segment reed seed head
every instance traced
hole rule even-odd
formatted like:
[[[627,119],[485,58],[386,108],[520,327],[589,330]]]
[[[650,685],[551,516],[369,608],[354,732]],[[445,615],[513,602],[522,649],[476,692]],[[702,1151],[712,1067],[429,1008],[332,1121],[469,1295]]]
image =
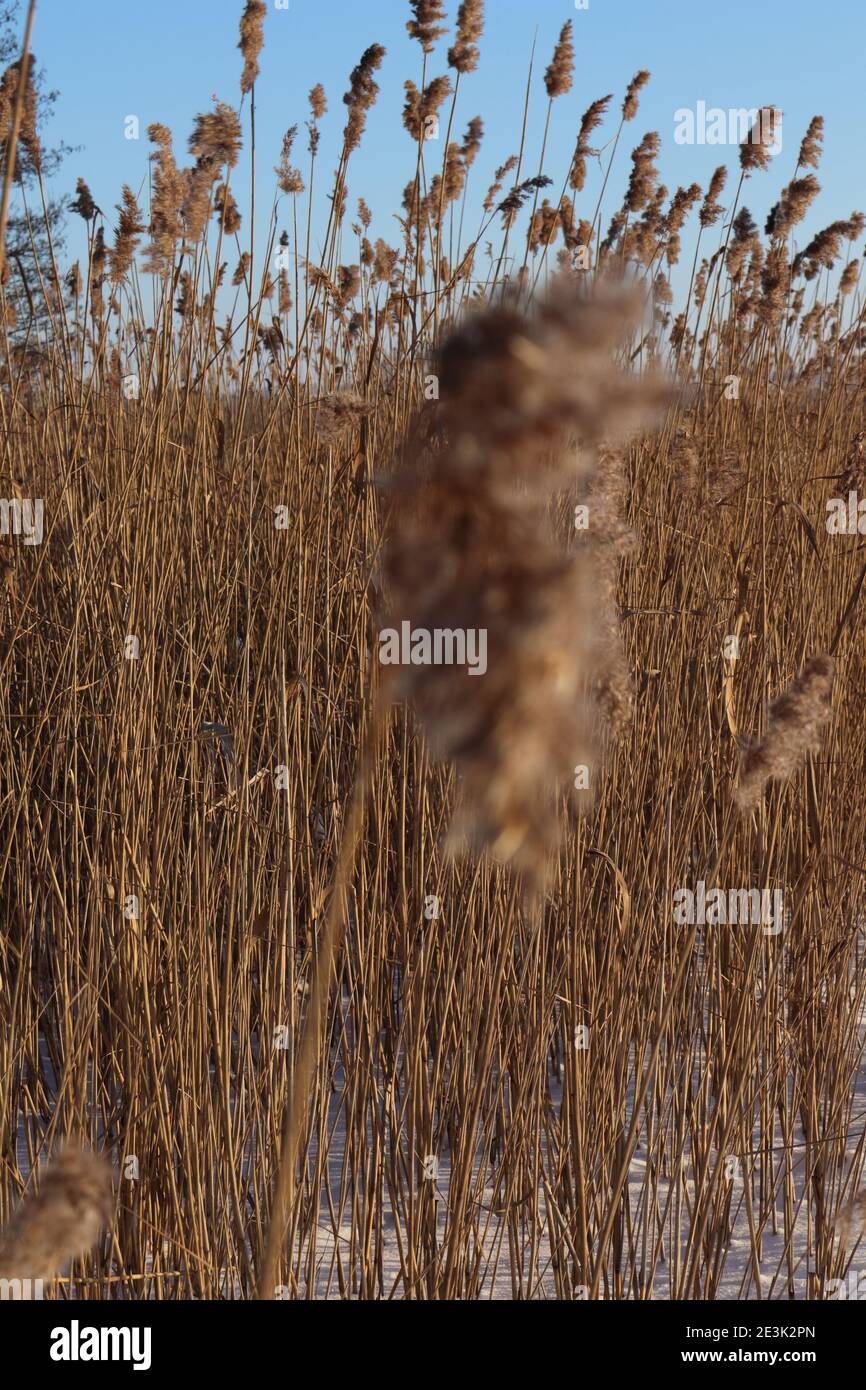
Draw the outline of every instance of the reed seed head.
[[[442,0],[410,0],[410,7],[413,13],[413,19],[407,22],[406,27],[411,37],[417,39],[426,54],[432,51],[438,39],[448,31],[440,23],[445,17]]]
[[[798,159],[798,167],[806,167],[817,168],[822,150],[824,125],[824,117],[816,114],[811,120],[801,144]]]
[[[746,746],[741,756],[739,781],[736,791],[736,802],[743,812],[749,811],[756,805],[768,780],[787,781],[803,762],[807,755],[820,749],[822,730],[831,717],[831,700],[835,663],[831,655],[821,654],[808,659],[801,673],[769,707],[766,729],[762,737],[754,739]]]
[[[632,79],[627,89],[622,108],[622,117],[624,121],[630,121],[637,114],[638,108],[637,96],[650,79],[651,75],[648,70],[640,70]]]
[[[110,277],[113,285],[118,285],[124,280],[131,266],[139,239],[145,230],[136,198],[128,185],[124,185],[122,191],[122,201],[117,207],[119,218],[114,247],[110,257],[111,267]]]
[[[386,553],[390,621],[428,630],[485,631],[488,668],[477,680],[455,666],[402,667],[395,694],[413,701],[437,756],[457,763],[463,798],[449,838],[452,849],[466,839],[477,849],[488,849],[539,883],[558,834],[553,790],[575,763],[590,758],[593,718],[585,692],[595,667],[627,704],[623,674],[609,658],[611,630],[594,637],[595,585],[590,549],[564,549],[551,529],[548,504],[551,488],[586,472],[592,452],[575,453],[576,438],[589,447],[609,431],[636,424],[659,399],[656,389],[616,368],[612,350],[637,310],[633,297],[607,289],[591,299],[560,290],[529,316],[506,304],[475,312],[445,342],[439,364],[442,448],[409,450],[389,483],[394,517]]]
[[[379,89],[372,74],[379,69],[385,54],[385,49],[381,45],[375,44],[366,49],[359,62],[350,75],[350,90],[344,95],[343,100],[349,111],[349,117],[344,133],[344,149],[347,156],[360,145],[366,122],[366,114],[375,102]]]
[[[781,122],[781,112],[774,106],[765,106],[759,110],[757,118],[746,139],[739,147],[739,158],[741,168],[745,174],[757,169],[766,169],[770,162],[777,136],[777,130]]]
[[[93,1153],[70,1144],[50,1163],[40,1181],[38,1193],[23,1199],[0,1237],[0,1278],[45,1279],[58,1274],[68,1263],[91,1249],[110,1219],[112,1204],[111,1172],[107,1161]]]
[[[266,0],[247,0],[240,21],[240,39],[238,45],[244,61],[240,84],[242,94],[250,92],[260,72],[258,60],[264,44],[263,24],[267,8]]]
[[[549,98],[553,99],[568,92],[572,87],[574,63],[573,22],[569,18],[563,27],[550,64],[545,73],[545,87]]]
[[[455,42],[448,52],[448,64],[461,74],[468,73],[476,70],[479,60],[478,42],[483,32],[484,20],[484,0],[462,0],[458,12]]]

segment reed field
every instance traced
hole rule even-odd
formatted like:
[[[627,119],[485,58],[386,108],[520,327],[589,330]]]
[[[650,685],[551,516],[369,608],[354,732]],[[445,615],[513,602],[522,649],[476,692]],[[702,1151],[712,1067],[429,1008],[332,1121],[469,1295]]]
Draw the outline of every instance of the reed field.
[[[395,2],[392,24],[418,41],[405,89],[405,194],[400,209],[369,208],[354,172],[390,37],[375,34],[341,89],[290,90],[282,153],[256,124],[255,81],[269,60],[269,6],[239,0],[238,87],[180,131],[150,125],[150,181],[98,209],[79,154],[72,216],[86,226],[88,257],[71,264],[51,243],[25,6],[21,50],[0,81],[4,171],[0,240],[25,166],[38,274],[4,254],[0,356],[0,1233],[0,1278],[41,1278],[56,1299],[771,1300],[831,1298],[863,1268],[866,946],[865,544],[848,496],[866,490],[863,213],[800,235],[834,148],[819,113],[773,157],[774,107],[730,149],[707,150],[703,184],[672,190],[660,183],[661,136],[641,124],[645,70],[613,94],[586,92],[570,167],[550,167],[546,140],[573,90],[574,24],[566,21],[554,53],[536,52],[509,131],[474,114],[473,73],[484,58],[484,0]],[[485,636],[475,664],[406,657],[402,628]],[[772,182],[776,203],[764,228],[748,212],[756,184]],[[490,144],[501,167],[493,188],[472,167]],[[527,137],[526,111],[542,107],[546,147]],[[325,111],[340,111],[341,139],[320,139]],[[383,661],[383,633],[394,631],[401,655]],[[241,173],[257,207],[235,201]]]

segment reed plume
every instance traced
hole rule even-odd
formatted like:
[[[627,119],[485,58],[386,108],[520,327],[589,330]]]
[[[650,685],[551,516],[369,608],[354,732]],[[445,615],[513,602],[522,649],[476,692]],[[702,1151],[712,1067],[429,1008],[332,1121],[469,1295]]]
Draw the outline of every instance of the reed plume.
[[[366,122],[366,114],[375,102],[379,89],[372,74],[379,69],[385,54],[385,49],[381,45],[375,44],[366,49],[359,62],[350,75],[350,90],[344,95],[343,100],[349,111],[349,117],[344,133],[344,152],[347,156],[360,145]]]
[[[172,139],[170,130],[159,122],[148,126],[148,135],[155,149],[150,158],[154,168],[151,202],[150,241],[147,251],[146,269],[165,276],[171,268],[177,242],[182,233],[181,212],[185,195],[185,180],[177,166],[172,151]]]
[[[586,552],[564,550],[550,528],[547,501],[551,488],[586,475],[593,445],[609,432],[635,427],[660,400],[658,385],[622,374],[611,361],[613,348],[635,311],[634,301],[607,290],[590,301],[564,291],[528,318],[506,304],[475,314],[445,342],[439,363],[445,448],[419,457],[410,450],[389,484],[395,514],[385,556],[390,622],[409,621],[413,628],[486,632],[488,665],[476,683],[466,671],[451,666],[403,667],[395,692],[414,704],[437,757],[457,763],[463,797],[448,841],[452,849],[466,840],[477,850],[488,849],[539,883],[557,836],[557,817],[551,793],[575,764],[591,762],[592,722],[585,686],[609,634],[594,638],[592,583]]]
[[[587,143],[590,136],[601,123],[612,98],[612,93],[594,101],[583,114],[569,177],[569,185],[575,193],[582,191],[585,182],[586,168],[586,157],[593,152]]]
[[[259,74],[259,66],[258,59],[264,44],[263,24],[267,8],[266,0],[247,0],[240,22],[240,39],[238,45],[244,61],[240,84],[241,93],[245,94],[251,90]]]
[[[234,196],[226,184],[221,183],[216,190],[214,197],[214,208],[219,217],[221,227],[225,235],[231,236],[239,231],[242,223],[242,217]]]
[[[699,221],[701,228],[706,228],[715,224],[724,211],[723,207],[719,204],[718,199],[724,188],[727,176],[727,170],[725,166],[718,166],[711,177],[710,183],[699,213]]]
[[[658,177],[654,162],[660,150],[660,138],[656,132],[649,132],[643,138],[640,144],[632,153],[632,168],[624,205],[628,212],[635,212],[645,207],[652,197],[657,187]]]
[[[574,62],[573,23],[570,18],[563,26],[550,64],[545,73],[545,86],[548,96],[551,100],[568,92],[572,86]]]
[[[651,75],[648,70],[639,70],[628,85],[622,107],[622,121],[630,121],[638,113],[638,95],[645,85],[649,82]]]
[[[354,392],[346,391],[332,393],[321,398],[317,404],[315,419],[316,433],[323,443],[331,445],[338,442],[370,414],[371,406]]]
[[[35,54],[29,53],[26,78],[22,102],[18,140],[33,169],[38,172],[42,169],[42,152],[38,129],[37,95],[33,76],[36,62]],[[5,70],[0,85],[0,142],[5,144],[11,131],[14,109],[21,71],[21,60],[17,59]]]
[[[410,0],[410,7],[413,13],[413,19],[407,22],[406,27],[411,37],[417,39],[425,53],[431,52],[437,40],[447,32],[446,28],[439,23],[445,18],[442,0]]]
[[[145,230],[136,198],[128,185],[124,185],[122,191],[122,201],[117,207],[119,218],[114,247],[110,256],[110,276],[112,284],[117,285],[124,280],[131,267],[140,236]]]
[[[465,168],[469,170],[481,148],[484,130],[483,123],[480,115],[471,119],[467,127],[461,146],[461,154]]]
[[[819,751],[822,731],[831,716],[831,700],[835,663],[831,655],[821,654],[808,659],[801,673],[769,707],[765,733],[747,744],[741,756],[739,781],[736,791],[736,801],[742,811],[749,811],[756,805],[768,780],[787,781],[809,753]]]
[[[291,153],[297,130],[297,126],[292,126],[283,137],[280,161],[275,170],[279,190],[288,195],[296,195],[304,192],[304,183],[300,171],[291,165]]]
[[[817,168],[822,150],[824,125],[824,118],[820,115],[815,115],[810,122],[800,147],[798,159],[798,167],[808,167]]]
[[[90,190],[83,178],[79,177],[76,182],[76,196],[70,203],[70,211],[74,212],[87,222],[92,221],[98,212]]]
[[[794,180],[785,187],[779,201],[772,209],[765,228],[767,234],[778,239],[785,238],[794,226],[803,220],[809,207],[820,191],[820,186],[814,175],[808,174],[803,177]]]
[[[781,112],[773,106],[765,106],[759,110],[758,115],[745,140],[739,147],[739,161],[743,173],[747,175],[754,170],[767,168],[774,152],[772,148],[776,143],[777,129],[781,122]]]
[[[448,64],[461,74],[468,73],[476,70],[479,60],[478,42],[482,35],[484,24],[484,0],[462,0],[458,12],[455,41],[448,53]]]
[[[68,1144],[48,1166],[35,1196],[23,1199],[0,1237],[0,1278],[45,1279],[58,1274],[69,1262],[90,1250],[110,1218],[112,1203],[111,1175],[109,1167],[103,1157]]]

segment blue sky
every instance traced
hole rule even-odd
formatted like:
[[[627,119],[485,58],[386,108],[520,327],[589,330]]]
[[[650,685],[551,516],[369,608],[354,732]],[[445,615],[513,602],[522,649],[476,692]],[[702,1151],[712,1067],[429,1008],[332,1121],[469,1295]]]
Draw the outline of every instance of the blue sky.
[[[462,80],[457,119],[460,134],[473,114],[483,116],[486,136],[470,185],[481,202],[495,167],[518,147],[530,47],[537,41],[525,173],[536,173],[547,103],[542,80],[560,28],[568,16],[575,20],[576,68],[573,91],[555,102],[546,168],[554,176],[557,195],[570,159],[581,114],[594,98],[613,91],[611,113],[597,139],[613,136],[623,91],[636,70],[649,67],[653,79],[641,95],[639,115],[625,130],[605,201],[605,225],[622,196],[629,169],[628,154],[648,129],[662,137],[661,175],[670,190],[696,179],[704,188],[716,163],[729,164],[729,195],[738,176],[736,147],[678,146],[673,140],[675,110],[702,101],[722,108],[774,104],[784,111],[784,148],[767,172],[751,176],[743,199],[761,225],[782,184],[792,176],[801,135],[813,113],[826,117],[825,152],[818,174],[823,190],[800,234],[800,245],[816,228],[866,203],[863,175],[866,144],[866,108],[860,96],[866,23],[862,0],[832,0],[822,5],[792,0],[783,6],[734,0],[712,5],[708,0],[591,0],[588,11],[577,11],[573,0],[487,0],[479,70]],[[170,126],[182,162],[193,117],[218,98],[235,103],[239,100],[238,22],[243,0],[38,0],[33,49],[60,95],[49,135],[81,148],[65,165],[56,190],[73,189],[77,174],[85,177],[99,206],[111,212],[125,181],[137,189],[147,176],[147,125],[156,119]],[[420,48],[404,30],[410,7],[402,0],[290,0],[289,10],[277,10],[271,0],[256,98],[260,205],[270,211],[272,175],[284,129],[307,118],[306,92],[317,81],[326,87],[330,110],[322,122],[319,211],[326,212],[323,177],[336,167],[349,73],[367,44],[380,41],[388,51],[378,79],[382,90],[348,177],[351,212],[360,193],[374,211],[373,232],[396,242],[394,214],[414,168],[412,144],[400,121],[404,78],[420,78]],[[591,217],[602,175],[592,167],[577,213]],[[74,217],[69,232],[70,259],[82,250],[82,226]],[[124,118],[137,114],[143,135],[138,142],[124,139]],[[447,37],[430,61],[429,74],[446,71]],[[245,212],[244,179],[232,178]],[[446,0],[450,21],[456,16],[457,0]],[[280,226],[291,225],[285,198]]]

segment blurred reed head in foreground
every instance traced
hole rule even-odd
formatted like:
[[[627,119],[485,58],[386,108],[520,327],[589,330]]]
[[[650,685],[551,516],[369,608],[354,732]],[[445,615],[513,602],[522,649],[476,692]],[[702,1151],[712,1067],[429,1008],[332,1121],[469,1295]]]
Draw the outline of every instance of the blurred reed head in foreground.
[[[35,1196],[24,1197],[0,1237],[0,1277],[8,1279],[46,1279],[55,1276],[72,1260],[90,1251],[109,1222],[112,1208],[111,1168],[102,1157],[69,1142],[47,1167]]]
[[[666,399],[667,388],[660,376],[631,374],[615,362],[616,345],[636,326],[641,306],[634,292],[606,286],[587,297],[568,281],[529,315],[504,302],[469,316],[444,344],[439,359],[440,417],[422,446],[407,449],[388,487],[393,505],[385,566],[391,620],[430,630],[487,630],[488,667],[482,678],[472,681],[463,667],[404,666],[396,693],[413,703],[437,757],[456,763],[462,800],[448,840],[452,848],[467,840],[475,850],[488,849],[539,883],[558,836],[554,790],[580,765],[594,762],[591,686],[622,667],[611,577],[625,528],[617,511],[616,467],[599,470],[594,451],[603,441],[602,460],[631,431],[643,424]],[[595,493],[598,533],[588,545],[566,544],[556,535],[549,508],[556,491],[577,483]]]

